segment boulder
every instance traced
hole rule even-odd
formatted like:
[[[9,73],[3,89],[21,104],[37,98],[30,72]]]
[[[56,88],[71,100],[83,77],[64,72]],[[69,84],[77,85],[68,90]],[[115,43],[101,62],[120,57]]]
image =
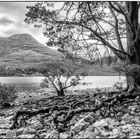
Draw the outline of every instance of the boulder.
[[[94,126],[100,128],[98,127],[102,127],[112,129],[115,127],[113,126],[118,126],[119,124],[119,122],[117,122],[113,119],[109,118],[105,118],[107,119],[104,119],[97,121],[93,124]]]
[[[72,127],[71,128],[74,134],[75,134],[86,129],[89,125],[89,123],[84,121],[84,118],[80,120]]]

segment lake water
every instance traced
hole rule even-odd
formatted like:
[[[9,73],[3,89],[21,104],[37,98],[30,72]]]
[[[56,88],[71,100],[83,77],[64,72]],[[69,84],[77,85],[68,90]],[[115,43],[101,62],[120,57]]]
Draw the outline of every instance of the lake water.
[[[117,82],[124,82],[124,87],[125,85],[125,77],[123,76],[118,77],[120,76],[87,76],[80,82],[81,84],[75,87],[70,88],[76,90],[80,89],[95,88],[99,87],[97,88],[111,87]],[[40,84],[44,78],[45,77],[41,77],[39,76],[37,77],[0,77],[0,83],[5,84],[14,84],[18,89],[22,89],[26,90],[34,88],[34,89],[38,89]],[[87,83],[86,85],[84,84]]]

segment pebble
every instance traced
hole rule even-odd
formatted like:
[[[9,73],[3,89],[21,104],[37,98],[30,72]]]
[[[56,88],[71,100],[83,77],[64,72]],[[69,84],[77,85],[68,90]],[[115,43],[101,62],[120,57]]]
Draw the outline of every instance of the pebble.
[[[19,136],[18,137],[18,138],[22,138],[29,139],[30,137],[30,139],[34,138],[35,135],[29,134],[23,134]]]
[[[91,139],[95,139],[96,138],[96,134],[93,132],[87,132],[87,130],[84,136],[85,140],[86,138]],[[82,136],[81,138],[83,138]]]
[[[68,134],[64,133],[60,133],[60,139],[66,139],[70,136]]]
[[[45,137],[45,138],[49,139],[47,138],[54,139],[58,139],[58,132],[55,130],[51,131],[53,132],[48,133]]]
[[[132,139],[140,139],[140,135],[138,136],[130,136],[127,138]]]
[[[32,128],[25,128],[23,132],[23,134],[35,134],[36,132],[36,130]]]
[[[40,136],[41,139],[43,139],[47,137],[48,133],[41,133]]]

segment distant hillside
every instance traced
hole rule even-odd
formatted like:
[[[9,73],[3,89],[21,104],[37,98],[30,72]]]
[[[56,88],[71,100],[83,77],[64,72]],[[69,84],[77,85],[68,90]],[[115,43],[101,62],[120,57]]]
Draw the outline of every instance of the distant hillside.
[[[28,34],[16,34],[9,37],[0,37],[0,66],[3,65],[9,66],[30,67],[35,67],[51,61],[51,62],[61,60],[63,56],[69,60],[73,60],[73,59],[79,64],[81,64],[81,67],[80,71],[87,71],[89,75],[115,75],[114,71],[112,71],[111,67],[100,67],[100,64],[97,60],[97,63],[92,63],[88,60],[81,57],[77,57],[75,58],[72,54],[72,53],[65,51],[64,52],[60,50],[58,51],[52,49],[40,43],[30,35]],[[104,64],[108,59],[109,58],[104,59]]]
[[[30,66],[42,63],[47,61],[51,61],[60,60],[62,59],[62,53],[59,52],[51,49],[44,45],[40,43],[30,35],[28,34],[16,34],[9,37],[0,37],[0,65],[7,65],[14,66],[12,65],[26,66]]]

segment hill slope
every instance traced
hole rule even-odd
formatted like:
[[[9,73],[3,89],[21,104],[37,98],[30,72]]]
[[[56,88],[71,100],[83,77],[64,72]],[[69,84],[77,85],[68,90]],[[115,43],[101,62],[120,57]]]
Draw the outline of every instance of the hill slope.
[[[51,49],[40,43],[31,36],[32,35],[26,34],[16,34],[9,37],[0,37],[0,65],[10,65],[29,66],[35,65],[41,63],[48,61],[50,61],[61,60],[62,56],[62,53],[59,52]]]

